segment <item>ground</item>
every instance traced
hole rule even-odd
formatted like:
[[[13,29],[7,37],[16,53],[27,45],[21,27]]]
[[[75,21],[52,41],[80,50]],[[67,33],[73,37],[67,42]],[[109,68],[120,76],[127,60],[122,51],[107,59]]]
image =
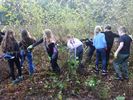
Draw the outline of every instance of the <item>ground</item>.
[[[108,77],[103,77],[100,75],[95,75],[93,71],[94,63],[93,61],[91,64],[86,64],[85,68],[85,72],[81,75],[82,74],[74,74],[69,71],[69,64],[65,62],[67,61],[68,55],[64,49],[60,49],[59,57],[59,61],[58,62],[61,68],[61,75],[57,75],[53,73],[50,70],[49,59],[48,61],[47,55],[42,48],[43,47],[40,47],[34,50],[34,61],[36,65],[36,72],[33,76],[29,76],[28,74],[27,67],[27,62],[25,65],[23,71],[24,80],[18,84],[15,85],[11,84],[11,82],[8,76],[7,71],[3,74],[8,77],[3,77],[0,84],[0,100],[21,100],[25,99],[26,100],[31,100],[56,99],[63,100],[61,99],[79,100],[83,99],[88,100],[115,100],[113,99],[120,100],[133,100],[133,65],[131,57],[129,63],[130,80],[129,81],[123,80],[125,81],[118,81],[114,79],[115,74],[114,71],[112,64],[110,64],[109,68],[109,72],[107,76]],[[0,62],[2,66],[4,67],[0,66],[2,71],[0,72],[3,72],[2,68],[8,67],[7,66],[6,61],[2,60]]]

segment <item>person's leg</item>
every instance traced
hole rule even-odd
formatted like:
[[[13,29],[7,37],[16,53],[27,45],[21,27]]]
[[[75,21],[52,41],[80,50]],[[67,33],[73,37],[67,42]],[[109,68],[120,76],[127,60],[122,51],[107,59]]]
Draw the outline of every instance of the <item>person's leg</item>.
[[[98,49],[96,51],[96,63],[95,67],[96,71],[99,71],[99,66],[98,68],[99,63],[100,53]]]
[[[24,50],[21,50],[20,53],[20,57],[21,59],[20,64],[22,68],[24,63],[25,58],[25,54]]]
[[[113,47],[108,46],[107,50],[106,51],[106,67],[108,67],[110,55],[111,49]]]
[[[76,51],[76,57],[78,57],[79,62],[81,62],[83,55],[83,46],[79,46]]]
[[[15,58],[14,60],[18,71],[18,76],[22,76],[22,71],[19,58]]]
[[[94,53],[95,49],[95,47],[91,46],[89,47],[88,58],[89,62],[91,62],[91,59]]]
[[[33,74],[35,70],[33,62],[33,61],[32,57],[33,59],[32,54],[31,52],[27,52],[27,56],[28,64],[29,74],[32,75]]]
[[[106,50],[105,49],[101,49],[101,53],[102,63],[102,75],[106,75],[107,73],[106,60]]]
[[[121,65],[122,65],[122,71],[125,79],[126,79],[130,78],[128,76],[128,61],[129,55],[124,55],[123,57],[123,61]]]
[[[123,61],[121,55],[119,53],[117,57],[114,61],[113,64],[116,74],[119,79],[122,79],[122,73],[120,67],[120,65],[122,62]]]
[[[83,53],[83,46],[79,46],[77,49],[77,51],[76,55],[79,59],[78,58],[78,62],[76,62],[78,65],[77,71],[81,74],[84,73],[84,66],[82,61]]]
[[[58,57],[58,53],[54,59],[51,59],[51,63],[50,61],[53,71],[53,72],[58,73],[60,73],[60,68],[57,62]]]
[[[15,80],[14,67],[14,59],[9,59],[8,62],[9,67],[10,71],[10,73],[12,80]]]

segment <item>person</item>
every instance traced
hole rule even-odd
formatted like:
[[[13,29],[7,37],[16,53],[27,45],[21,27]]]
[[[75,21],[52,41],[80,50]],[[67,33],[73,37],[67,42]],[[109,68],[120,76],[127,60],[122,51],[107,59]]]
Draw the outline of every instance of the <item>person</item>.
[[[118,32],[120,36],[119,41],[119,45],[115,53],[114,54],[115,59],[113,63],[113,64],[116,74],[118,80],[122,80],[124,78],[128,80],[129,79],[128,72],[128,59],[130,55],[130,49],[132,40],[130,36],[129,38],[129,35],[125,34],[127,33],[127,29],[124,27],[122,26],[118,28]],[[121,76],[123,75],[124,77]]]
[[[79,39],[72,37],[74,36],[68,35],[67,36],[67,47],[69,48],[70,52],[74,54],[74,56],[75,60],[79,60],[79,62],[81,62],[83,55],[83,44]]]
[[[83,39],[81,39],[81,42],[84,42],[85,40],[85,44],[88,48],[89,46],[88,54],[87,52],[87,57],[85,62],[88,62],[88,60],[90,64],[91,63],[92,57],[94,53],[95,49],[95,47],[93,45],[93,38],[92,36],[89,40],[89,38]],[[95,33],[91,32],[90,32],[91,35]]]
[[[45,47],[48,54],[49,60],[50,58],[51,67],[52,65],[53,72],[60,74],[60,68],[58,64],[57,65],[58,54],[58,50],[56,44],[56,40],[54,35],[50,29],[45,29],[44,31],[43,38],[38,41],[35,43],[29,46],[28,49],[31,49],[42,43],[44,44],[44,48]]]
[[[17,83],[21,80],[23,79],[22,72],[20,64],[19,56],[20,58],[19,51],[19,47],[17,42],[15,38],[14,37],[14,32],[12,30],[8,30],[5,35],[2,42],[2,51],[6,54],[5,57],[7,59],[10,70],[10,74],[12,81],[13,84]],[[18,78],[15,77],[15,72],[14,65],[15,63],[18,71]]]
[[[94,32],[95,36],[94,34],[93,44],[96,49],[96,64],[95,68],[96,74],[99,74],[99,63],[100,57],[102,60],[102,75],[107,75],[106,62],[106,52],[107,44],[105,38],[105,36],[102,32],[101,34],[102,29],[101,26],[96,26]]]
[[[0,29],[0,45],[2,41],[5,34],[5,32],[2,32]]]
[[[106,43],[107,41],[107,45],[106,56],[106,61],[107,59],[106,64],[107,62],[106,67],[108,67],[109,60],[111,51],[114,41],[115,38],[119,38],[119,35],[115,33],[114,34],[111,30],[111,26],[109,25],[108,24],[105,28],[103,34],[104,32]]]
[[[21,50],[20,54],[21,56],[21,66],[22,68],[24,63],[25,57],[27,57],[28,63],[29,69],[28,67],[29,71],[29,75],[32,75],[35,71],[35,67],[33,63],[32,54],[31,50],[27,50],[27,48],[31,45],[36,42],[35,38],[31,37],[30,33],[26,30],[23,30],[21,33],[21,40],[19,44],[19,46]]]
[[[67,46],[69,50],[70,54],[70,58],[71,62],[73,60],[75,61],[71,64],[74,66],[74,65],[78,66],[76,70],[78,73],[83,75],[85,72],[84,67],[85,69],[85,67],[82,60],[83,54],[83,44],[79,39],[72,36],[73,35],[68,34],[67,37]]]

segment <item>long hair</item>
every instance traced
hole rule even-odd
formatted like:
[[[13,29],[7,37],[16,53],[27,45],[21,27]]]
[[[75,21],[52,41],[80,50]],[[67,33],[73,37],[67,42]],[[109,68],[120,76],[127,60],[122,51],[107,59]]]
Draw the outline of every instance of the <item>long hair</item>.
[[[26,30],[24,30],[21,32],[21,36],[22,40],[26,41],[27,39],[31,38],[31,37],[30,33]]]
[[[3,52],[10,51],[14,51],[14,44],[17,43],[17,42],[14,37],[14,32],[11,30],[7,30],[7,31],[3,39],[2,44],[2,48]]]
[[[45,29],[44,31],[43,38],[49,43],[53,41],[56,42],[55,36],[54,35],[50,29]]]

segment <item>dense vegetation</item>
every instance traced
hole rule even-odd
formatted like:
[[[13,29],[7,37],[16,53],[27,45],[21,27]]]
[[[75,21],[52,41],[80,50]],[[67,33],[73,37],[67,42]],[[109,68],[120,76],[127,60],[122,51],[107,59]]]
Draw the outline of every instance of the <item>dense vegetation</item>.
[[[40,34],[44,28],[49,28],[53,29],[56,33],[64,35],[64,34],[71,33],[80,35],[85,34],[91,31],[93,31],[94,26],[96,25],[100,25],[104,26],[107,24],[109,24],[113,26],[115,31],[116,27],[116,26],[123,25],[127,27],[128,27],[130,34],[133,30],[132,30],[133,14],[130,12],[133,12],[133,1],[131,0],[1,0],[0,9],[0,16],[1,24],[12,25],[10,26],[17,27],[23,27],[21,26],[28,28],[33,31],[34,34]]]
[[[130,34],[132,34],[133,30],[132,26],[133,20],[133,0],[0,0],[0,19],[1,29],[4,26],[13,28],[16,32],[18,37],[21,29],[25,28],[29,30],[32,34],[38,38],[42,36],[42,31],[46,28],[50,28],[58,36],[62,38],[68,33],[73,34],[77,37],[82,38],[87,37],[87,33],[93,32],[95,25],[100,25],[104,26],[108,24],[112,26],[114,31],[116,31],[117,26],[123,25],[127,27]],[[68,52],[63,45],[63,47],[59,47],[59,64],[61,67],[62,73],[60,76],[56,75],[49,71],[49,61],[46,53],[42,50],[42,46],[34,50],[34,59],[36,66],[37,71],[33,77],[29,77],[27,70],[27,63],[23,71],[24,75],[24,81],[17,85],[12,85],[7,77],[8,73],[4,71],[7,67],[6,61],[0,59],[0,79],[2,75],[2,80],[0,84],[0,98],[1,100],[5,99],[9,100],[10,99],[27,99],[25,100],[34,99],[57,99],[61,100],[65,98],[75,99],[79,99],[83,98],[91,100],[107,100],[112,99],[119,100],[123,100],[126,98],[129,100],[133,98],[133,70],[132,55],[129,61],[129,65],[130,65],[129,69],[130,73],[129,75],[130,79],[129,82],[123,81],[125,82],[119,82],[114,80],[114,70],[111,62],[109,69],[109,75],[106,77],[96,76],[92,71],[92,67],[94,67],[94,63],[90,64],[86,64],[85,69],[86,67],[86,72],[82,75],[76,74],[75,69],[68,61],[67,63],[68,57]],[[95,57],[92,59],[95,60]]]

